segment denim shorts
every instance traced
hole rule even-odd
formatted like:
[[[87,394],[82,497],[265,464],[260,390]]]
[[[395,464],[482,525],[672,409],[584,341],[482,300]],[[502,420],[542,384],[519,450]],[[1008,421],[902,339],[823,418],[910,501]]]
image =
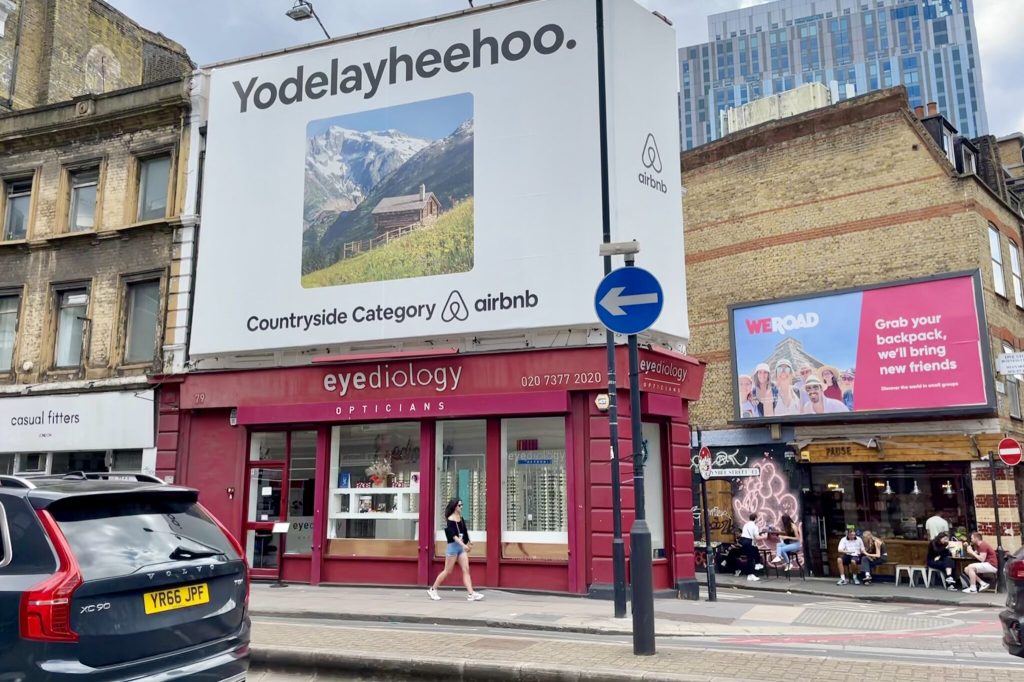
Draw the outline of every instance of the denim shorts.
[[[465,552],[465,550],[463,546],[456,542],[451,542],[447,544],[445,555],[448,556],[456,557]]]

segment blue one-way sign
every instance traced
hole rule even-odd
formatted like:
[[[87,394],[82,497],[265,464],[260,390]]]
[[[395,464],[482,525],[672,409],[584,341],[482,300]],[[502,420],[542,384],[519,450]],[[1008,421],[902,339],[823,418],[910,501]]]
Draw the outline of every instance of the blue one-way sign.
[[[657,279],[646,270],[635,267],[624,267],[613,271],[604,277],[597,288],[595,296],[595,305],[598,316],[604,326],[615,333],[624,334],[636,334],[644,331],[653,325],[662,311],[664,300],[662,288]]]

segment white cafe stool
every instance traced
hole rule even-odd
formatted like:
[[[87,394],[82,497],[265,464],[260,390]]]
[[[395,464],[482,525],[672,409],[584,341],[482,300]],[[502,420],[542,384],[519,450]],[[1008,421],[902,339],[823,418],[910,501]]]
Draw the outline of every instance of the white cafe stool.
[[[917,582],[915,577],[920,576],[922,582],[927,588],[928,584],[928,575],[927,571],[931,570],[926,567],[912,566],[910,569],[910,578],[911,586],[916,586]]]
[[[897,565],[895,569],[895,586],[899,586],[901,573],[905,574],[907,578],[909,586],[913,586],[912,573],[913,567],[909,565]]]
[[[941,588],[945,588],[945,584],[943,574],[941,571],[933,568],[925,568],[926,584],[926,588],[932,588],[932,579],[933,577],[937,578],[939,587]]]

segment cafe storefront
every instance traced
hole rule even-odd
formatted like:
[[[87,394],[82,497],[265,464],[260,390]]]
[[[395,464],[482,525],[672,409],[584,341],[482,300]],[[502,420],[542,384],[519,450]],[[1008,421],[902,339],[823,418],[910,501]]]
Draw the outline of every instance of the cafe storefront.
[[[176,428],[175,480],[200,489],[201,499],[243,542],[254,577],[313,583],[428,585],[444,565],[443,510],[448,499],[460,497],[473,543],[471,566],[475,584],[581,593],[611,584],[612,529],[606,361],[603,347],[465,355],[446,352],[354,358],[325,356],[306,367],[188,374],[179,385],[177,412],[160,416]],[[666,351],[641,351],[642,422],[647,460],[647,514],[652,533],[655,586],[695,592],[689,461],[688,402],[698,397],[704,366],[691,358]],[[631,465],[622,464],[624,529],[633,524]],[[628,434],[628,391],[618,396],[622,433]],[[630,452],[628,438],[621,443],[625,457]]]

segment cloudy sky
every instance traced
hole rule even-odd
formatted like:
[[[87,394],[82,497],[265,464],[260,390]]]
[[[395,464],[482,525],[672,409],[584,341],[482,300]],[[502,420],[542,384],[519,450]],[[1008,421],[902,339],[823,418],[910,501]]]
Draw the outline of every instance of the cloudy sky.
[[[293,0],[182,0],[155,2],[151,0],[107,0],[147,28],[161,32],[183,44],[197,63],[202,64],[258,53],[316,40],[322,36],[315,21],[293,22],[283,15]],[[991,132],[999,136],[1024,130],[1024,81],[1020,77],[1019,31],[1024,24],[1024,0],[974,0],[981,53],[983,80]],[[466,8],[466,0],[313,0],[316,10],[331,35],[338,36]],[[667,16],[675,25],[680,46],[707,41],[707,14],[758,4],[763,0],[638,0],[642,4]],[[477,7],[487,0],[477,0]]]

